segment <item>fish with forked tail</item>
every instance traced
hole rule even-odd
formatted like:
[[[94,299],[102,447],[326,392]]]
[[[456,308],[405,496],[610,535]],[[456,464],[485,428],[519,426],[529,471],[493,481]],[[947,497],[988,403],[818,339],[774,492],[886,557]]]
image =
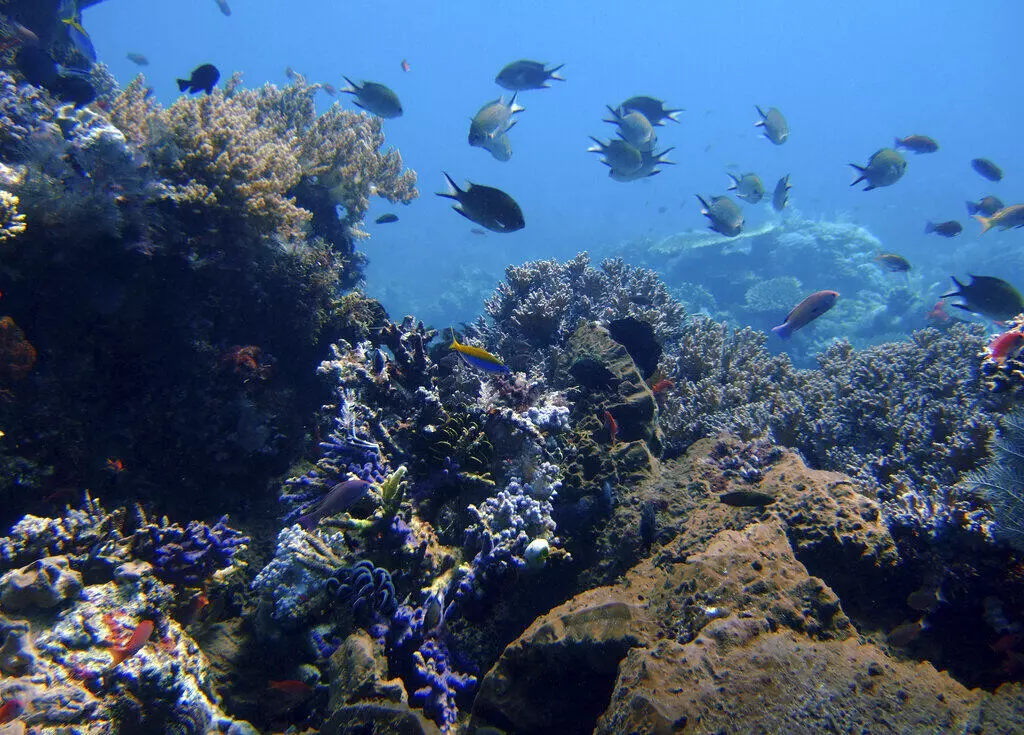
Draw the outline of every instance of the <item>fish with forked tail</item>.
[[[964,302],[951,304],[955,308],[984,316],[996,321],[1008,320],[1024,311],[1024,298],[1008,281],[992,276],[976,276],[968,274],[971,280],[968,284],[961,283],[955,276],[951,277],[956,289],[940,296],[943,299],[959,296]]]
[[[824,290],[812,294],[800,302],[786,317],[782,324],[771,329],[782,339],[787,339],[796,331],[800,329],[830,310],[835,304],[839,295],[836,291]]]

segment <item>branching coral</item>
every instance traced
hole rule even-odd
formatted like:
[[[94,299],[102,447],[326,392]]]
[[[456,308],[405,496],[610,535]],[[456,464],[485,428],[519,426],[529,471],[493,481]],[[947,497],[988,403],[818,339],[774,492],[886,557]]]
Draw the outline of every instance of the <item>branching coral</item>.
[[[984,468],[968,475],[963,484],[972,490],[981,493],[992,507],[995,521],[995,535],[1019,551],[1024,551],[1024,412],[1018,409],[1004,417],[998,436],[994,442],[994,456]]]
[[[235,554],[244,549],[250,539],[227,525],[227,515],[212,527],[198,521],[191,521],[186,528],[170,523],[166,516],[161,523],[144,522],[143,527],[135,531],[130,541],[130,553],[132,557],[152,562],[157,577],[166,582],[190,586],[199,586],[219,571],[226,569],[234,563]]]
[[[19,198],[9,192],[0,190],[0,243],[12,239],[26,230],[25,215],[21,214],[18,209],[20,202]]]

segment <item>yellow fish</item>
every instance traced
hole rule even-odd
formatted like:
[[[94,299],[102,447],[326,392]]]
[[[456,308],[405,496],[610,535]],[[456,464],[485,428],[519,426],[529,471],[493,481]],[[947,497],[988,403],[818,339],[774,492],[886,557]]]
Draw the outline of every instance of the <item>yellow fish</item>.
[[[491,373],[506,373],[510,372],[509,368],[496,356],[481,348],[464,344],[458,342],[453,328],[452,331],[452,342],[449,348],[458,352],[464,361],[471,366]]]

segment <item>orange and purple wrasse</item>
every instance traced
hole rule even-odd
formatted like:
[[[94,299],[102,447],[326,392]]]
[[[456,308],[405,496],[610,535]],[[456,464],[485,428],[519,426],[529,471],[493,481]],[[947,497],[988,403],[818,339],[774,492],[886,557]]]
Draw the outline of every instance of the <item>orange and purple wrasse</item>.
[[[4,702],[0,709],[0,725],[4,725],[12,722],[18,718],[23,712],[25,708],[25,704],[22,699],[15,697]]]
[[[1018,228],[1024,226],[1024,205],[1013,205],[999,210],[987,217],[980,214],[973,215],[973,218],[980,222],[982,225],[981,235],[989,230],[995,228],[1006,230],[1004,229]]]
[[[143,620],[136,627],[128,641],[124,646],[115,646],[110,649],[113,662],[111,668],[115,667],[141,650],[149,640],[155,628],[154,622],[150,620]]]
[[[618,427],[617,423],[611,411],[605,410],[603,416],[604,423],[608,430],[611,444],[613,445],[617,442]]]
[[[313,691],[313,687],[304,682],[296,680],[284,680],[280,681],[269,681],[268,688],[291,696],[300,697],[305,697],[310,695]]]
[[[889,272],[906,272],[911,270],[911,265],[906,259],[899,255],[890,253],[881,253],[873,259]]]
[[[104,469],[115,474],[119,474],[125,470],[125,466],[122,460],[118,458],[107,458]]]
[[[300,517],[297,522],[308,531],[312,531],[324,518],[341,513],[345,511],[365,496],[371,487],[370,483],[360,479],[352,479],[336,484],[312,511]]]
[[[674,382],[669,379],[661,379],[651,386],[651,391],[656,395],[663,393],[674,386]]]
[[[833,307],[839,295],[837,291],[824,290],[812,294],[804,299],[789,313],[782,324],[771,329],[781,338],[786,340],[796,331],[802,328],[825,313]]]
[[[1019,355],[1024,344],[1024,334],[1016,330],[1011,330],[992,339],[988,346],[988,352],[989,358],[1000,364]]]
[[[959,235],[963,229],[962,225],[957,220],[951,220],[939,223],[926,222],[924,233],[929,234],[934,233],[946,237],[954,237]]]
[[[464,344],[458,342],[453,329],[452,330],[452,342],[449,348],[458,352],[462,359],[471,366],[486,372],[497,373],[509,373],[510,369],[496,356],[481,348]]]
[[[933,306],[931,310],[926,313],[926,319],[931,323],[941,325],[947,324],[952,320],[952,316],[945,310],[945,302],[940,300]]]

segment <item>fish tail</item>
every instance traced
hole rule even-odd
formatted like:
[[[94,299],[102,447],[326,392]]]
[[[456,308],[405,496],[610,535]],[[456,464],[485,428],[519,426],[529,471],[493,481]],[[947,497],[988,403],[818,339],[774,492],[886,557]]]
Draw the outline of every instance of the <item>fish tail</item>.
[[[457,349],[460,345],[457,340],[456,335],[453,327],[450,327],[452,338],[452,342],[449,348],[452,349]]]
[[[934,224],[930,221],[926,221],[925,227],[924,229],[924,233],[927,234],[935,232],[936,228]]]
[[[518,92],[517,90],[513,95],[509,104],[510,114],[514,114],[518,112],[524,111],[526,108],[516,103]]]
[[[979,214],[972,214],[973,218],[979,221],[982,225],[982,229],[980,234],[983,234],[993,227],[993,218],[985,217]]]
[[[853,186],[866,179],[865,175],[866,167],[861,166],[857,164],[851,163],[849,165],[857,171],[858,175],[856,179],[851,182],[850,186]]]
[[[184,92],[188,89],[190,85],[190,81],[186,79],[181,79],[177,79],[177,84],[180,92]]]
[[[355,94],[359,94],[360,88],[355,83],[346,76],[342,75],[342,78],[347,82],[347,87],[339,91],[346,93]]]
[[[792,334],[792,329],[789,323],[786,322],[771,329],[771,331],[778,335],[782,340],[788,340]]]
[[[960,295],[964,286],[955,276],[951,276],[951,280],[952,280],[955,287],[953,291],[943,294],[940,298],[941,299]]]
[[[704,209],[707,210],[709,209],[709,205],[707,201],[700,195],[695,195],[696,197],[699,201]]]
[[[894,140],[893,149],[898,150],[904,147],[902,140],[898,137],[895,137]]]
[[[675,122],[680,122],[678,116],[681,113],[685,111],[683,108],[678,109],[668,110],[666,116],[669,119]]]
[[[589,152],[596,152],[603,153],[606,146],[598,139],[592,136],[588,136],[596,145],[595,147],[591,147],[586,150]]]
[[[565,78],[556,73],[564,67],[564,63],[556,66],[551,69],[548,73],[548,78],[551,79],[561,81],[565,81]]]
[[[438,192],[437,195],[446,198],[452,199],[458,201],[458,195],[461,191],[454,181],[446,172],[442,172],[446,179],[449,187],[446,192]]]
[[[967,201],[965,203],[969,215],[973,216],[977,214],[980,210],[980,206],[978,203]]]

